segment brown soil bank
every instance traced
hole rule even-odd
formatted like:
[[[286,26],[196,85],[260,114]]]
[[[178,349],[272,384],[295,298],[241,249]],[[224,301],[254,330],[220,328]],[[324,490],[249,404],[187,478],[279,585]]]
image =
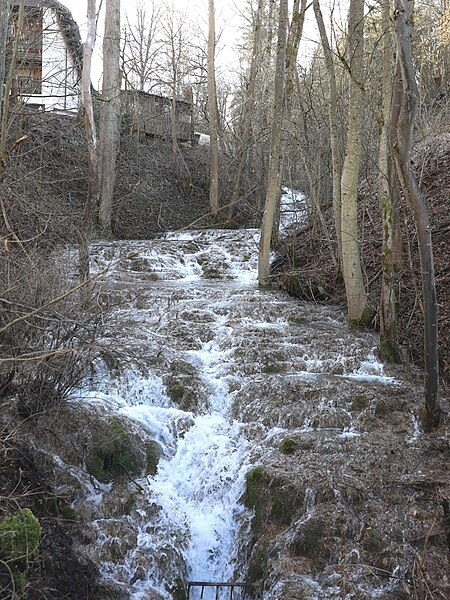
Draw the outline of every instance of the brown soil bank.
[[[438,305],[440,370],[443,384],[448,385],[450,381],[450,308],[449,304],[450,260],[450,133],[431,135],[418,144],[414,159],[419,184],[428,204],[432,226]],[[302,298],[341,304],[345,302],[345,291],[342,278],[337,275],[331,259],[325,235],[319,224],[316,240],[312,241],[310,228],[295,232],[292,237],[282,242],[279,247],[279,256],[274,265],[274,273],[278,275],[278,284],[291,294]],[[403,360],[423,363],[423,318],[421,296],[421,281],[417,237],[412,217],[406,203],[403,199],[400,208],[400,224],[404,250],[402,271],[398,274],[397,293],[397,304],[399,327],[399,338],[403,351]],[[375,171],[370,179],[366,179],[361,185],[359,210],[360,244],[364,271],[372,305],[376,308],[379,304],[381,280],[381,252],[382,234],[379,205],[376,192],[377,176]],[[331,208],[327,208],[324,213],[328,230],[334,236]],[[378,328],[379,320],[378,313],[373,324]]]
[[[60,243],[76,243],[83,208],[87,192],[87,151],[83,125],[80,117],[28,111],[17,115],[11,126],[9,146],[14,148],[7,160],[5,180],[0,185],[8,224],[2,224],[6,239],[14,241],[14,232],[20,240],[36,240],[38,247]],[[173,155],[168,141],[151,139],[138,140],[134,133],[122,131],[113,208],[113,236],[119,239],[150,239],[161,232],[185,227],[193,222],[202,227],[214,224],[209,216],[209,154],[207,146],[180,147],[177,155]],[[222,204],[226,204],[231,172],[227,157],[221,157],[221,189],[223,193]],[[243,187],[250,186],[251,182],[244,182]],[[21,143],[13,146],[21,138]]]

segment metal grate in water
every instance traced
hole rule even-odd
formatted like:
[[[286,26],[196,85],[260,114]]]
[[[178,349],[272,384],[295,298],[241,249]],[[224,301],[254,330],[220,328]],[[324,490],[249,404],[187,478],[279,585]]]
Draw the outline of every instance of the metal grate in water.
[[[188,600],[193,598],[192,591],[196,590],[200,592],[199,600],[203,600],[206,588],[215,588],[215,600],[256,600],[261,598],[261,591],[259,586],[254,584],[242,582],[188,582]]]

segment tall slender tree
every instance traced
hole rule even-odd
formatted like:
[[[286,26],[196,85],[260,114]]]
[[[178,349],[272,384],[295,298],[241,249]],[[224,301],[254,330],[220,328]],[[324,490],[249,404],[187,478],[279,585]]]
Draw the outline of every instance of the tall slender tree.
[[[276,64],[274,83],[274,93],[268,178],[267,182],[265,206],[261,230],[258,265],[258,281],[260,286],[270,286],[271,282],[270,275],[270,249],[274,220],[279,202],[283,147],[282,146],[282,129],[284,110],[285,72],[287,32],[288,12],[288,0],[280,0]]]
[[[219,206],[219,190],[218,137],[219,122],[217,102],[217,95],[215,69],[215,52],[216,44],[215,21],[215,11],[214,0],[208,0],[209,19],[208,34],[208,110],[209,122],[210,144],[210,207],[213,215],[217,214]]]
[[[158,78],[160,67],[158,63],[158,58],[161,51],[161,42],[158,38],[158,27],[161,16],[161,5],[154,0],[139,0],[136,6],[136,12],[133,19],[127,18],[123,33],[124,41],[123,41],[121,62],[122,66],[122,73],[127,89],[150,92],[153,87],[159,84]]]
[[[262,50],[262,17],[265,4],[265,0],[258,0],[256,11],[253,16],[253,33],[252,38],[253,46],[251,56],[249,73],[246,79],[246,85],[244,102],[242,111],[240,139],[237,154],[236,169],[230,199],[229,217],[231,221],[233,214],[233,209],[238,199],[242,176],[248,159],[249,149],[252,133],[252,121],[255,104],[256,83],[258,72],[260,71]]]
[[[5,74],[7,38],[9,23],[9,16],[10,4],[9,0],[0,0],[0,123],[2,122],[3,98],[3,83],[5,80]]]
[[[88,152],[88,185],[87,196],[84,208],[79,238],[79,268],[81,282],[89,279],[89,243],[92,236],[94,219],[96,206],[98,165],[97,156],[97,136],[93,110],[92,97],[91,72],[92,56],[95,43],[96,31],[96,0],[87,0],[87,30],[86,39],[83,45],[83,60],[81,90],[84,120]]]
[[[381,341],[380,348],[383,359],[398,362],[400,357],[398,343],[396,314],[394,244],[394,233],[395,229],[394,208],[391,184],[391,154],[390,150],[391,132],[391,104],[393,72],[390,15],[390,0],[381,0],[382,18],[382,100],[380,121],[381,125],[379,147],[378,165],[379,171],[379,193],[382,222],[382,271],[380,325]]]
[[[320,5],[318,0],[313,0],[313,7],[323,49],[330,89],[329,94],[328,107],[331,151],[332,169],[333,211],[336,234],[338,245],[338,255],[342,258],[341,219],[341,158],[339,150],[338,131],[338,100],[336,76],[334,61],[334,57],[326,30]]]
[[[120,114],[121,104],[120,81],[120,0],[106,0],[105,7],[105,28],[103,42],[103,76],[99,132],[99,220],[101,228],[106,235],[111,235],[113,196],[116,177],[116,163],[120,137]]]
[[[4,85],[4,90],[2,95],[2,104],[0,134],[0,181],[3,177],[5,168],[5,160],[7,152],[8,117],[10,98],[13,82],[15,76],[21,35],[23,27],[25,11],[25,4],[24,0],[20,0],[18,13],[15,25],[16,33],[12,49],[10,62]],[[3,91],[3,79],[0,83]]]
[[[349,321],[355,323],[364,323],[371,317],[366,290],[364,284],[358,239],[357,207],[358,183],[361,159],[362,143],[362,114],[364,102],[363,86],[364,68],[364,0],[350,0],[348,16],[348,63],[350,68],[349,105],[346,150],[341,179],[341,219],[342,265],[346,292],[348,315]]]

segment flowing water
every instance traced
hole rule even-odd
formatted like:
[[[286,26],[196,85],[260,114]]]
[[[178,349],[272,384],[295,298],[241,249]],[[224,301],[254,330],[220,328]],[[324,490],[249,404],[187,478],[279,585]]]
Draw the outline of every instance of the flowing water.
[[[355,380],[364,385],[395,385],[374,356],[375,336],[349,332],[341,309],[298,302],[280,292],[259,290],[256,279],[258,231],[254,230],[227,231],[218,230],[168,234],[165,238],[150,241],[98,242],[91,249],[93,271],[111,266],[101,280],[104,302],[116,305],[104,340],[120,351],[117,366],[107,369],[101,360],[96,366],[96,381],[84,395],[84,401],[133,421],[143,437],[157,441],[161,452],[157,475],[137,480],[141,490],[134,513],[111,520],[105,512],[95,521],[99,535],[91,554],[101,566],[103,575],[131,594],[132,599],[174,598],[177,581],[234,581],[245,577],[245,549],[252,515],[240,502],[245,486],[245,475],[264,453],[265,444],[286,431],[308,431],[319,428],[332,429],[338,437],[357,436],[350,413],[332,401],[322,400],[314,410],[307,406],[302,412],[292,411],[288,396],[294,394],[297,386],[339,386]],[[99,506],[112,487],[96,483],[95,490],[87,489],[84,503]],[[306,516],[313,510],[314,493],[310,490]]]

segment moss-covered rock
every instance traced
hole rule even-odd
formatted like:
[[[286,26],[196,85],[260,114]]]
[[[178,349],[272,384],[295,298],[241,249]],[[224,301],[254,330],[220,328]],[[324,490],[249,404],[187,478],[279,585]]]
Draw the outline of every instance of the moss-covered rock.
[[[292,548],[296,556],[304,556],[312,559],[317,558],[322,546],[322,541],[325,534],[325,522],[320,518],[311,518],[300,526],[297,531],[292,544]]]
[[[262,527],[270,523],[281,525],[289,525],[303,503],[303,494],[296,485],[282,478],[276,478],[270,477],[260,465],[248,472],[246,479],[246,489],[243,498],[243,503],[250,509],[254,511],[254,518],[252,524],[253,533],[256,537],[260,532]]]
[[[265,500],[266,492],[266,477],[263,469],[261,466],[257,466],[247,473],[246,478],[246,488],[243,498],[243,502],[245,506],[254,512],[253,528],[259,530],[262,524],[262,511]]]
[[[145,471],[147,476],[154,476],[157,472],[158,463],[160,458],[160,451],[157,443],[153,441],[150,441],[145,443],[146,467]]]
[[[291,455],[289,454],[294,454],[299,448],[299,443],[294,439],[290,437],[285,437],[281,442],[279,446],[279,450],[284,454]]]
[[[267,548],[265,544],[260,542],[253,548],[249,562],[247,576],[247,581],[250,583],[256,583],[264,579],[266,567],[267,567]]]
[[[182,578],[178,577],[175,585],[171,590],[172,598],[175,600],[188,600],[188,593],[186,584]]]
[[[35,555],[39,546],[40,538],[42,531],[41,525],[30,509],[24,508],[9,516],[4,517],[0,524],[0,556],[3,561],[10,561],[27,560]]]
[[[106,422],[100,424],[95,431],[91,449],[87,458],[86,463],[89,472],[97,479],[102,482],[110,481],[112,479],[125,475],[137,475],[141,473],[145,466],[142,452],[140,452],[136,441],[132,435],[118,418],[114,418]]]
[[[196,395],[194,391],[187,385],[181,382],[177,381],[173,381],[167,388],[167,393],[172,400],[184,411],[194,411],[198,406],[198,400]]]

